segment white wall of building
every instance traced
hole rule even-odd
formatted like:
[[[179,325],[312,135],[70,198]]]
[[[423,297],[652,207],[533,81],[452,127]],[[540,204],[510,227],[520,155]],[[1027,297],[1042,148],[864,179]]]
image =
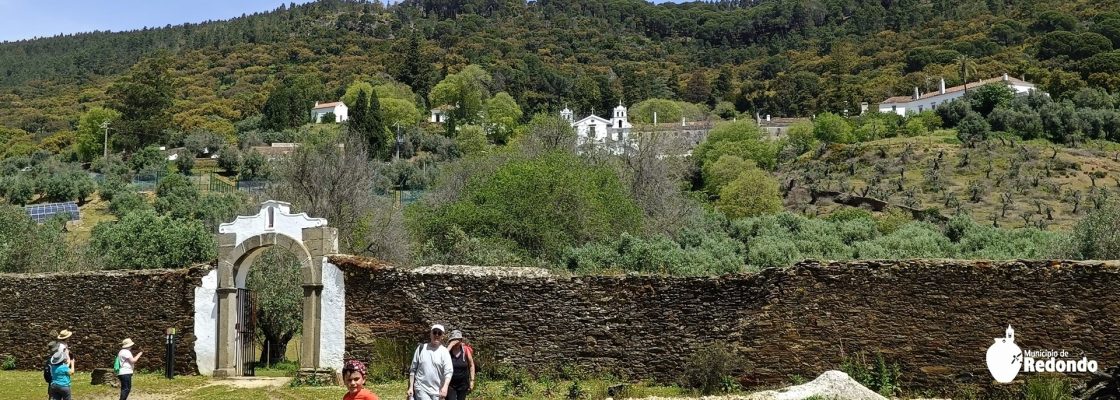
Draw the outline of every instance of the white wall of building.
[[[321,295],[320,366],[324,368],[333,368],[341,371],[345,349],[345,289],[344,275],[338,267],[328,262],[324,256],[322,274],[323,289]]]
[[[218,324],[217,277],[218,273],[215,268],[202,278],[201,286],[195,288],[194,323],[193,329],[195,336],[194,349],[198,370],[201,375],[208,376],[212,375],[216,364],[217,328]]]
[[[336,123],[348,120],[348,109],[345,105],[340,103],[331,108],[318,108],[312,110],[312,119],[317,123],[322,123],[322,117],[328,113],[334,113]]]
[[[879,112],[886,113],[892,112],[902,116],[912,113],[918,113],[933,110],[949,102],[965,96],[965,91],[959,90],[942,94],[938,92],[934,92],[920,95],[918,99],[912,99],[908,102],[890,103],[883,103],[879,105]],[[987,84],[1006,84],[1017,95],[1025,95],[1037,89],[1032,85],[1025,84],[1017,82],[993,82]],[[980,84],[974,88],[970,85],[969,90],[973,90],[980,87]]]

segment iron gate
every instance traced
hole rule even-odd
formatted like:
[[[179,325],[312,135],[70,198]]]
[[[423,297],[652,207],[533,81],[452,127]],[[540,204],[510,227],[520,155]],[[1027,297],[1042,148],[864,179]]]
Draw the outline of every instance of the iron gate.
[[[237,358],[238,374],[242,376],[255,376],[255,369],[257,312],[256,295],[253,291],[246,289],[238,289],[237,295],[238,309],[238,322],[236,328],[240,342],[237,348]]]

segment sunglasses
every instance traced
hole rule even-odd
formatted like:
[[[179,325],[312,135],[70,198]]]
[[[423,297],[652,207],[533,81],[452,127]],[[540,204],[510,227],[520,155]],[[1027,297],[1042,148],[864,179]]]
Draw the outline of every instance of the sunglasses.
[[[431,334],[437,336],[442,336],[443,334],[443,332],[439,330],[433,330],[432,329]]]

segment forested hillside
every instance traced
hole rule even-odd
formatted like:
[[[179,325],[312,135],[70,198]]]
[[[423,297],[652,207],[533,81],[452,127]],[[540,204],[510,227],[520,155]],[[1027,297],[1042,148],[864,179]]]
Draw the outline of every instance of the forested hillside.
[[[672,98],[713,106],[725,100],[741,112],[780,115],[807,115],[825,111],[854,113],[862,102],[874,103],[891,95],[910,94],[915,85],[931,91],[943,76],[950,84],[1006,73],[1038,83],[1057,98],[1085,86],[1120,90],[1120,42],[1120,5],[1113,2],[1034,0],[949,1],[789,0],[729,1],[652,5],[639,0],[578,0],[525,2],[513,0],[411,0],[386,8],[376,3],[328,0],[220,21],[117,33],[98,32],[0,44],[0,122],[7,137],[35,134],[35,143],[54,133],[76,130],[80,113],[106,100],[106,89],[135,63],[159,51],[169,51],[177,83],[172,118],[184,132],[196,127],[231,130],[234,123],[260,112],[269,92],[289,75],[309,76],[322,85],[322,96],[337,99],[351,82],[384,74],[406,84],[423,97],[445,76],[475,63],[492,73],[491,92],[507,91],[523,109],[525,118],[540,110],[556,110],[566,103],[581,112],[607,109],[621,101],[630,105],[648,98]]]

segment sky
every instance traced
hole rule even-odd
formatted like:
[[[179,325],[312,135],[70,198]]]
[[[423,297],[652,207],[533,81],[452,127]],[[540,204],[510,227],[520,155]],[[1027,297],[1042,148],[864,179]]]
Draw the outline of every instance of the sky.
[[[47,37],[59,34],[109,30],[116,31],[138,29],[145,27],[157,27],[210,20],[227,19],[255,12],[271,10],[293,1],[269,0],[0,0],[0,41],[10,41],[40,37]],[[305,3],[309,1],[299,0],[295,3]]]
[[[245,14],[271,10],[293,1],[269,0],[0,0],[0,41],[9,41],[99,30],[117,31],[139,29],[145,27],[155,27],[233,18]],[[653,0],[657,3],[681,0]],[[294,3],[306,3],[308,0],[299,0]]]

